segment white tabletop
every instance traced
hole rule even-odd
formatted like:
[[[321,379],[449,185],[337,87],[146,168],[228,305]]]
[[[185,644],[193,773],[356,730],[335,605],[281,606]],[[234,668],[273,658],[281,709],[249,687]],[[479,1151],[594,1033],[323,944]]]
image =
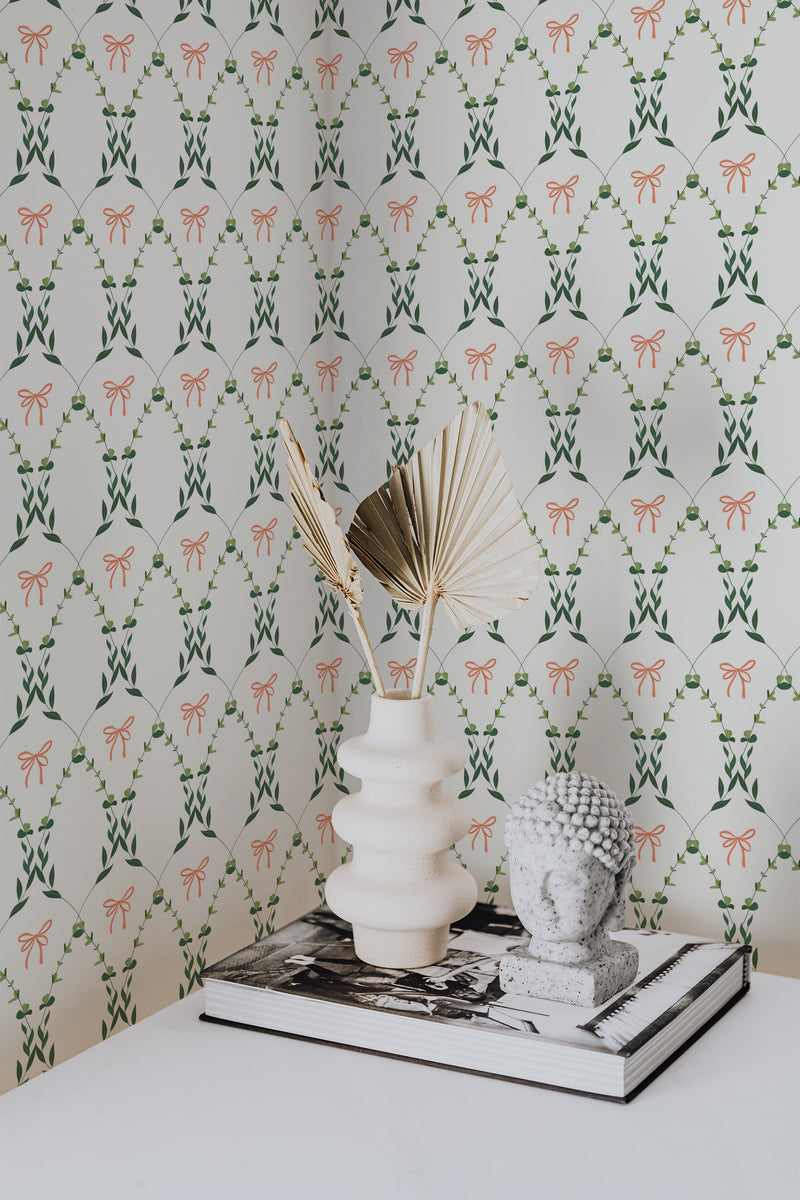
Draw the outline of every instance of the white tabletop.
[[[630,1104],[625,1106],[198,1021],[204,999],[199,992],[0,1098],[0,1179],[9,1198],[202,1200],[208,1197],[274,1197],[278,1200],[440,1200],[532,1196],[539,1200],[620,1200],[636,1194],[654,1200],[785,1196],[800,1164],[796,1141],[800,1068],[800,981],[756,974],[751,992]]]

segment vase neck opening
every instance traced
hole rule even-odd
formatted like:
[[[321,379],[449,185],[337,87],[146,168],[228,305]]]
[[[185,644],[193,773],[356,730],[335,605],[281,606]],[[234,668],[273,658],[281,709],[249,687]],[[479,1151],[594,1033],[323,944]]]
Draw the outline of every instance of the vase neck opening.
[[[372,700],[370,724],[370,734],[394,740],[398,739],[410,740],[435,736],[433,721],[433,710],[432,699],[429,695],[412,700],[408,689],[389,690],[385,697],[373,696]]]

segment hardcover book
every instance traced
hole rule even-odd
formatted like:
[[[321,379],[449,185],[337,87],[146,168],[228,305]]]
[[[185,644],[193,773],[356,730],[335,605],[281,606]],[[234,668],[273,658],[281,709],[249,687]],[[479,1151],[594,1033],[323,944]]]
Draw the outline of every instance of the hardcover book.
[[[633,984],[597,1010],[503,992],[499,985],[499,961],[507,951],[527,944],[528,935],[512,912],[481,904],[452,927],[447,955],[439,964],[415,970],[375,968],[355,958],[350,926],[324,907],[203,971],[206,1019],[542,1086],[625,1102],[635,1095],[743,995],[749,988],[750,947],[693,939],[681,934],[634,930],[614,935],[639,949],[639,972]]]

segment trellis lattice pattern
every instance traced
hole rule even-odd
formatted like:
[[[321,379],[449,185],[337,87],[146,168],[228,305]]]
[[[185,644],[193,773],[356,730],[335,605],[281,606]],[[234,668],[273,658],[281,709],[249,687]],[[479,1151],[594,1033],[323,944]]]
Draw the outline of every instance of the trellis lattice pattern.
[[[100,3],[12,0],[0,7],[3,130],[0,432],[5,443],[0,609],[5,628],[0,706],[0,794],[7,816],[0,857],[2,1086],[8,1087],[194,988],[203,965],[318,903],[326,873],[345,854],[330,825],[331,808],[348,783],[335,763],[338,741],[365,726],[370,683],[344,610],[316,578],[289,519],[275,421],[288,414],[346,525],[360,499],[473,398],[484,401],[543,558],[540,590],[518,615],[461,637],[439,620],[430,670],[440,729],[469,742],[469,762],[459,786],[473,813],[470,833],[455,851],[490,900],[508,898],[502,832],[505,807],[547,771],[579,767],[601,776],[627,801],[638,830],[630,919],[756,944],[762,967],[798,974],[796,649],[798,379],[794,274],[797,6],[712,0],[700,6],[525,2],[186,0]],[[419,622],[369,585],[365,612],[387,682],[404,687],[413,671]]]

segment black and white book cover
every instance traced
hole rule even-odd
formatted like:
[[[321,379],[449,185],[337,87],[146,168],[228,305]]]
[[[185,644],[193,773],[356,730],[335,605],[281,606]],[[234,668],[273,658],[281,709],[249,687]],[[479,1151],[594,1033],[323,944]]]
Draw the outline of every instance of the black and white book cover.
[[[371,1013],[392,1013],[452,1028],[474,1028],[502,1035],[580,1048],[606,1055],[630,1056],[661,1031],[727,974],[736,960],[742,961],[737,991],[746,989],[748,976],[748,947],[692,939],[676,933],[627,930],[615,936],[636,946],[639,952],[639,972],[633,984],[598,1010],[502,992],[498,979],[500,958],[510,949],[525,945],[529,937],[513,912],[479,904],[466,918],[453,924],[446,958],[434,965],[416,970],[376,968],[356,958],[349,925],[323,907],[202,972],[205,985],[219,983],[266,991],[282,998],[296,997]]]

